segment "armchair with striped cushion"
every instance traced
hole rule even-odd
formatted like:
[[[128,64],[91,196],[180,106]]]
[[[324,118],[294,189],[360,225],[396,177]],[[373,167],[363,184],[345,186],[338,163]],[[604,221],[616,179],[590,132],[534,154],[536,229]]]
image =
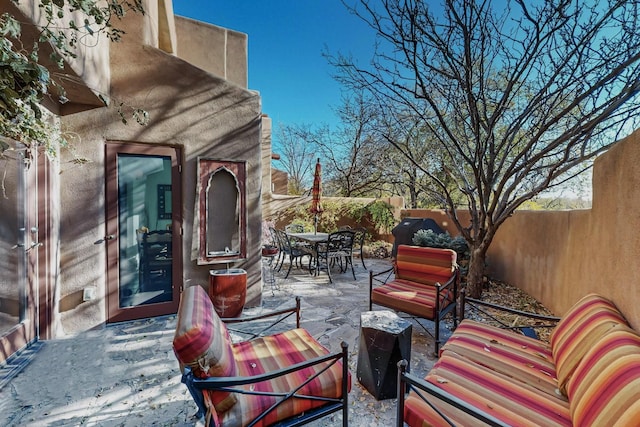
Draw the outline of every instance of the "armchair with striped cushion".
[[[457,306],[459,279],[459,272],[456,260],[456,252],[452,250],[404,245],[398,245],[397,256],[391,269],[376,273],[370,270],[370,296],[369,311],[375,304],[408,314],[413,317],[426,319],[434,322],[435,353],[437,354],[440,346],[440,321],[447,315],[451,313],[454,321],[454,327],[457,326]]]
[[[342,342],[342,350],[332,354],[304,329],[298,327],[284,332],[258,337],[247,341],[232,343],[225,323],[218,317],[205,290],[197,285],[186,288],[182,295],[173,345],[174,351],[183,372],[183,380],[199,408],[198,415],[206,415],[207,425],[222,426],[240,426],[300,425],[342,410],[343,426],[348,426],[348,395],[351,385],[351,379],[348,370],[347,345]]]

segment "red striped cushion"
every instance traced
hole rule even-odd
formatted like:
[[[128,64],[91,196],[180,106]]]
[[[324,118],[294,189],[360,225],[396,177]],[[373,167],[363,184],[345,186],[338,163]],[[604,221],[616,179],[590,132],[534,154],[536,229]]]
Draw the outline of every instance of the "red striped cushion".
[[[249,376],[273,371],[320,356],[328,354],[328,350],[319,343],[305,329],[295,329],[283,333],[235,344],[233,346],[239,376]],[[221,416],[222,425],[245,425],[259,415],[276,402],[276,397],[237,394],[238,401],[231,410]],[[301,389],[300,394],[337,398],[341,397],[342,363],[337,363]],[[279,378],[245,387],[252,390],[279,392],[288,392],[306,380],[313,374],[325,368],[327,364],[322,364]],[[298,399],[294,398],[281,405],[255,426],[269,425],[321,405],[326,402]]]
[[[464,320],[443,347],[440,353],[451,352],[462,356],[489,369],[519,381],[522,381],[544,392],[555,395],[557,391],[557,382],[554,363],[553,364],[550,348],[539,341],[510,331],[468,320]]]
[[[632,330],[623,325],[618,325],[590,349],[585,355],[567,384],[567,390],[570,398],[573,421],[575,426],[632,427],[640,426],[640,337]]]
[[[449,249],[441,249],[404,245],[399,245],[395,262],[396,272],[396,278],[431,285],[438,283],[444,284],[449,280],[454,270],[456,263],[456,252]]]
[[[436,293],[436,288],[429,285],[425,285],[400,279],[397,279],[373,289],[371,299],[373,303],[381,305],[410,314],[419,316],[431,320],[435,319],[434,313]],[[447,299],[442,298],[440,307],[443,308],[451,302]]]
[[[231,343],[227,328],[217,315],[207,293],[202,287],[196,285],[187,288],[183,291],[178,312],[178,321],[173,341],[173,348],[179,362],[191,368],[195,376],[202,378],[209,376],[236,376],[236,365],[234,361]],[[235,396],[227,392],[218,392],[211,396],[217,412],[222,413],[230,408],[236,401]]]
[[[589,294],[576,303],[564,316],[552,333],[551,338],[551,346],[554,357],[560,390],[566,394],[566,384],[586,352],[615,326],[621,324],[627,325],[626,321],[614,304],[601,296],[593,294]]]
[[[440,388],[497,418],[510,425],[519,426],[572,426],[568,402],[561,398],[541,391],[470,361],[465,358],[449,352],[444,352],[425,379]],[[404,413],[407,424],[411,426],[445,425],[434,410],[417,398],[409,398],[405,404]],[[462,426],[478,425],[478,422],[471,422],[458,411],[452,410],[436,399],[429,400],[439,408],[451,413],[455,422]]]

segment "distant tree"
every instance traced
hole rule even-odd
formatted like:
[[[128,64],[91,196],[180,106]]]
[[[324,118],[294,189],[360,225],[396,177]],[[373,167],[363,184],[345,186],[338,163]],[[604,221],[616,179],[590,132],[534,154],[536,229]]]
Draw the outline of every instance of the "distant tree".
[[[16,0],[4,0],[5,4],[0,10],[5,10],[0,15],[0,91],[0,135],[19,141],[28,146],[64,142],[64,138],[46,116],[41,102],[48,96],[56,102],[67,102],[66,94],[61,83],[67,76],[62,72],[65,60],[76,57],[76,47],[89,39],[94,42],[97,37],[106,37],[112,41],[119,41],[124,32],[114,26],[114,19],[121,18],[129,11],[144,13],[142,0],[111,0],[104,2],[95,0],[36,0],[33,4],[35,10],[41,13],[42,21],[38,23],[24,22],[17,14],[20,2]],[[142,124],[146,119],[146,113],[139,109],[132,109],[132,114]],[[36,33],[35,41],[30,39],[32,31],[27,35],[22,31],[28,26],[32,26]],[[0,155],[8,148],[8,144],[0,139]],[[81,23],[72,19],[79,11],[84,15]],[[124,104],[120,104],[120,111],[125,121]],[[44,65],[53,63],[53,71]]]
[[[330,60],[337,68],[337,77],[346,87],[356,91],[364,90],[391,107],[399,105],[414,112],[441,146],[440,161],[465,201],[460,205],[447,184],[424,164],[416,161],[408,150],[391,138],[389,142],[431,179],[431,185],[438,188],[455,225],[469,245],[471,253],[467,286],[472,296],[480,297],[487,250],[500,226],[523,203],[549,188],[554,188],[584,170],[586,162],[609,148],[621,135],[632,131],[639,111],[638,92],[640,88],[640,2],[636,0],[587,0],[505,1],[449,0],[442,2],[410,0],[358,1],[351,9],[377,33],[376,51],[371,62],[361,65],[348,57],[337,55]],[[457,214],[459,208],[469,209],[472,224],[462,223]]]
[[[323,165],[323,189],[329,194],[337,196],[350,197],[377,196],[383,191],[384,185],[383,175],[384,154],[388,149],[387,145],[382,145],[378,133],[374,132],[378,116],[377,105],[364,97],[360,92],[342,99],[342,104],[335,110],[340,123],[336,129],[330,129],[327,125],[315,131],[313,138],[315,143],[319,148]]]
[[[280,125],[276,130],[277,141],[275,149],[279,151],[282,168],[288,175],[288,193],[294,195],[301,195],[310,188],[313,175],[315,162],[317,155],[317,148],[314,144],[312,135],[313,131],[309,125]]]

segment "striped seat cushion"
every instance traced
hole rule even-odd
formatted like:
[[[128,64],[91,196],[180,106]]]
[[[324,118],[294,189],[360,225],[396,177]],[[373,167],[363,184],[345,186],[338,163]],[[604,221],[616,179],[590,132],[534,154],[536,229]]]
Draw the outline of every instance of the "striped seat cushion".
[[[589,294],[581,299],[565,314],[552,333],[550,339],[552,351],[556,366],[559,389],[566,394],[566,384],[587,351],[613,328],[617,325],[627,325],[626,320],[612,302],[596,294]]]
[[[635,427],[640,425],[640,337],[631,329],[623,325],[618,325],[590,348],[576,368],[567,385],[573,421],[575,426],[608,427]]]
[[[196,285],[187,288],[183,291],[178,311],[178,320],[173,341],[174,352],[182,368],[186,366],[190,367],[196,377],[203,378],[210,376],[235,376],[237,371],[229,335],[226,325],[219,318],[207,293],[202,287]],[[235,396],[227,392],[217,392],[212,395],[212,401],[217,412],[222,413],[230,408],[236,401]]]
[[[500,373],[518,381],[522,381],[542,391],[555,395],[558,387],[554,365],[550,347],[545,343],[511,331],[465,319],[459,326],[441,350],[441,354],[451,352],[464,357],[489,369]]]
[[[233,349],[238,369],[237,376],[250,376],[274,371],[327,354],[328,350],[319,343],[305,329],[295,329],[283,333],[234,344]],[[225,426],[244,426],[265,411],[279,399],[273,396],[260,396],[236,393],[237,403],[228,411],[222,415],[218,414],[221,424]],[[342,364],[338,362],[303,387],[297,394],[338,398],[342,396]],[[315,366],[278,378],[244,387],[247,391],[288,392],[304,382],[315,373],[327,367],[327,363]],[[265,426],[322,405],[326,402],[294,398],[284,403],[262,420],[255,426]],[[205,390],[205,395],[210,394]]]
[[[400,279],[396,279],[372,290],[371,297],[371,301],[376,304],[388,307],[392,309],[425,318],[431,320],[435,320],[435,300],[437,292],[434,286],[418,284],[418,283]],[[446,307],[450,301],[447,298],[441,297],[441,308]]]
[[[566,399],[543,392],[522,382],[513,379],[482,366],[454,353],[444,352],[427,376],[425,380],[509,425],[518,426],[572,426],[568,404]],[[412,391],[405,403],[404,410],[405,422],[410,426],[442,426],[447,425],[435,411]],[[430,402],[452,418],[456,425],[465,426],[475,426],[480,424],[459,411],[434,398],[429,398]]]

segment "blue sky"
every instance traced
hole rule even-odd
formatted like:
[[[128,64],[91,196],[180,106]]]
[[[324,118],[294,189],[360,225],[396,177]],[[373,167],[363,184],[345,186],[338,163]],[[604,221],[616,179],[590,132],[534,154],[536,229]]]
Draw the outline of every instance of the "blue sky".
[[[210,23],[248,34],[249,88],[261,92],[264,113],[272,117],[274,130],[279,125],[334,123],[335,117],[332,110],[340,106],[340,86],[331,76],[333,69],[322,55],[323,49],[333,53],[353,54],[358,60],[367,62],[373,49],[374,35],[362,21],[348,12],[340,0],[173,0],[174,14]]]

